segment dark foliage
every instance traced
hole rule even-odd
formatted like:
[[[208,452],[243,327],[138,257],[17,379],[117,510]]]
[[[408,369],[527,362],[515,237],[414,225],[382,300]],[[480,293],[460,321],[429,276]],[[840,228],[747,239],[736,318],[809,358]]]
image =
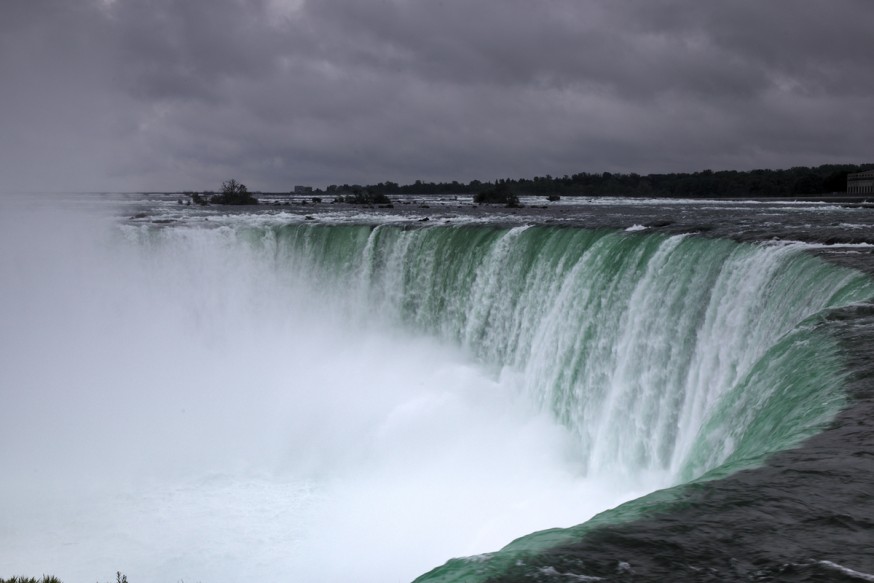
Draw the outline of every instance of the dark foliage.
[[[584,173],[554,177],[549,175],[527,179],[499,179],[492,182],[472,181],[468,183],[452,182],[428,183],[418,180],[412,184],[402,185],[392,182],[382,182],[371,186],[351,185],[330,185],[325,191],[330,194],[342,194],[366,191],[370,193],[391,194],[460,194],[475,195],[497,189],[503,185],[517,195],[560,196],[631,196],[692,198],[697,197],[778,197],[807,196],[846,192],[846,174],[874,169],[874,164],[853,165],[845,164],[813,167],[797,167],[783,170],[719,171],[706,170],[692,173],[640,174]]]
[[[258,204],[258,200],[250,195],[245,185],[233,179],[223,182],[221,193],[212,197],[209,201],[215,204],[234,205],[251,205]]]
[[[497,187],[477,193],[474,197],[474,202],[478,204],[502,204],[512,208],[518,208],[520,205],[518,196],[511,192],[507,183],[500,183]]]

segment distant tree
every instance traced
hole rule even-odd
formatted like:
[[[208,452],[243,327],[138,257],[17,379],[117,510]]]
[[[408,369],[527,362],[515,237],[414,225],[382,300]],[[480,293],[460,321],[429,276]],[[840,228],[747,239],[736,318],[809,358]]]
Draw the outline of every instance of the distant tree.
[[[258,200],[250,195],[247,188],[244,184],[238,182],[234,179],[226,181],[222,184],[221,193],[211,198],[210,202],[217,204],[234,205],[247,205],[258,204]]]
[[[474,197],[474,202],[478,204],[504,204],[508,207],[513,208],[517,208],[521,206],[517,195],[510,191],[508,181],[499,180],[495,188],[479,192]]]
[[[846,192],[847,188],[847,175],[850,172],[842,172],[836,171],[831,173],[823,179],[823,192]]]

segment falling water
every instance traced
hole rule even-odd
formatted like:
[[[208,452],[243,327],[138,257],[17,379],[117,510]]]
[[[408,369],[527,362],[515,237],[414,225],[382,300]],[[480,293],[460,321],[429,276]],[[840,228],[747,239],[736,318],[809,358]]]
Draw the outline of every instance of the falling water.
[[[312,225],[146,226],[31,214],[2,220],[3,297],[2,426],[4,480],[0,563],[18,571],[85,579],[122,569],[134,580],[237,581],[246,578],[407,581],[451,557],[486,553],[534,530],[579,525],[597,513],[654,490],[759,464],[769,453],[791,446],[825,424],[843,404],[841,353],[820,322],[829,309],[874,296],[874,284],[859,273],[827,264],[790,245],[751,245],[694,237],[548,227]],[[470,561],[433,574],[462,573]]]

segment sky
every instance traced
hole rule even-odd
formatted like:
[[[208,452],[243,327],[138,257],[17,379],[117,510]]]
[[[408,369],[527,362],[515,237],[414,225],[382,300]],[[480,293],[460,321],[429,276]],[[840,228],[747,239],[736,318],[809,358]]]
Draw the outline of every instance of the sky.
[[[215,189],[232,177],[254,190],[287,191],[296,185],[497,179],[609,171],[638,173],[767,168],[874,162],[874,3],[870,0],[737,0],[718,2],[679,0],[0,0],[0,191],[115,191]]]

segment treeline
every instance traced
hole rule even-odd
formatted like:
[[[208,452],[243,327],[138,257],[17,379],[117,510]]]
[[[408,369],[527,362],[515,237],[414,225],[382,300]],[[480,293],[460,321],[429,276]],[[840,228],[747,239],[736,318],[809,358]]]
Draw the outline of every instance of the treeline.
[[[508,189],[517,195],[684,197],[758,197],[807,196],[846,192],[846,178],[848,174],[874,169],[874,164],[847,165],[823,165],[816,167],[797,167],[783,170],[719,171],[706,170],[692,173],[651,174],[647,175],[614,173],[581,173],[556,177],[548,175],[529,179],[499,179],[493,182],[482,182],[477,179],[465,184],[457,181],[433,183],[417,180],[414,184],[402,185],[392,182],[383,182],[372,185],[330,185],[323,192],[337,195],[363,192],[385,195],[469,194],[474,195],[499,188]]]

